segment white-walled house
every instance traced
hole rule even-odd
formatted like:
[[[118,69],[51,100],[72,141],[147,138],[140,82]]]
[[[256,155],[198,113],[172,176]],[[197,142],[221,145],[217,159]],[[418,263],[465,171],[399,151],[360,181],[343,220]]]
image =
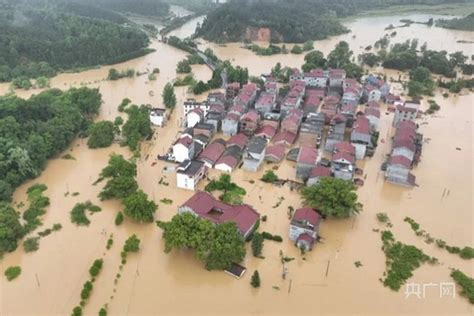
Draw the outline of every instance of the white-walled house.
[[[184,160],[176,169],[177,173],[176,177],[177,183],[177,187],[180,188],[190,190],[195,190],[198,184],[206,174],[207,170],[206,166],[201,162],[188,160]]]
[[[194,156],[194,143],[193,139],[188,136],[184,136],[184,137],[179,138],[175,143],[172,148],[173,154],[174,157],[176,162],[182,163],[183,161],[192,159]]]
[[[154,108],[150,110],[149,118],[150,116],[150,122],[154,125],[159,127],[163,127],[166,123],[167,122],[167,118],[166,109]]]
[[[195,109],[190,110],[186,116],[186,125],[189,129],[189,127],[193,127],[202,121],[204,117],[204,113],[201,109],[197,108]]]
[[[265,156],[265,151],[267,143],[266,139],[262,137],[253,137],[248,144],[247,148],[244,154],[244,159],[243,170],[249,171],[256,172],[260,167],[264,160]]]

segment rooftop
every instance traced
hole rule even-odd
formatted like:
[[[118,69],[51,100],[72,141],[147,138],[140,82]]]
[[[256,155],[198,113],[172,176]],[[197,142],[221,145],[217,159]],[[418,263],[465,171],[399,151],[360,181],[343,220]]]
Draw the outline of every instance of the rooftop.
[[[321,217],[317,211],[312,208],[308,207],[303,207],[305,208],[300,208],[295,211],[291,224],[293,225],[302,226],[308,228],[314,229],[319,223],[321,221]]]
[[[198,192],[184,203],[181,207],[188,207],[201,218],[206,219],[216,224],[219,224],[227,222],[231,222],[235,223],[241,234],[245,235],[259,219],[259,213],[249,205],[245,204],[233,206],[224,203],[218,200],[208,193],[204,192]]]
[[[204,168],[204,164],[201,162],[196,161],[184,160],[177,168],[177,173],[184,174],[190,176],[194,176],[194,175],[199,173],[202,168]]]
[[[302,146],[300,149],[297,160],[297,163],[310,164],[316,165],[317,160],[318,156],[317,149],[315,148],[306,146]]]

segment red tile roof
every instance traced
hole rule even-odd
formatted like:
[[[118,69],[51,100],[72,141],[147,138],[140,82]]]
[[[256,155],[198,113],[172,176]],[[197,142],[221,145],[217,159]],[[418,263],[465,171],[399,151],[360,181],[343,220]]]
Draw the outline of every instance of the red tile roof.
[[[313,237],[306,233],[305,233],[298,235],[297,241],[304,241],[310,244],[311,246],[315,241]]]
[[[328,167],[321,166],[319,165],[312,169],[312,170],[310,174],[310,178],[313,177],[330,177],[331,175],[331,169]]]
[[[242,121],[248,121],[257,122],[259,117],[257,112],[253,110],[250,110],[250,111],[242,115],[243,116],[239,119]]]
[[[231,112],[226,115],[224,119],[227,120],[239,121],[241,116],[240,114],[235,113]]]
[[[219,224],[227,222],[234,222],[242,235],[246,234],[256,223],[260,217],[258,212],[249,205],[245,204],[234,206],[226,204],[218,200],[208,193],[204,192],[198,192],[184,203],[181,207],[188,207],[201,218],[206,219],[216,224]]]
[[[285,155],[285,149],[283,146],[279,145],[272,145],[267,148],[265,154],[266,158],[268,156],[272,156],[279,160],[283,159]]]
[[[277,144],[282,142],[287,144],[290,145],[294,143],[296,139],[296,134],[293,133],[289,131],[285,131],[277,133],[273,139],[273,143]]]
[[[238,162],[237,158],[233,157],[235,156],[228,155],[220,158],[219,159],[216,163],[216,165],[220,164],[224,164],[228,166],[233,169],[237,166]]]
[[[187,149],[193,142],[193,141],[191,137],[185,136],[177,140],[175,144],[179,144],[177,143],[184,145]]]
[[[274,127],[270,125],[266,125],[257,129],[255,133],[256,136],[264,136],[267,138],[271,139],[275,136],[276,132],[277,129]]]
[[[225,150],[225,145],[215,141],[206,147],[201,153],[198,158],[201,160],[206,160],[210,162],[215,163],[221,156]]]
[[[355,162],[355,157],[349,153],[345,152],[338,152],[334,154],[333,153],[332,159],[333,161],[337,161],[343,159],[347,161],[352,164],[356,163]]]
[[[398,155],[396,156],[392,156],[389,161],[389,164],[392,165],[401,165],[407,168],[410,168],[411,166],[411,161],[407,158],[404,156]]]
[[[373,107],[369,107],[367,108],[366,108],[364,113],[365,113],[366,116],[373,116],[379,118],[380,118],[380,112],[377,108]]]
[[[356,150],[354,146],[349,142],[347,141],[337,143],[334,147],[334,152],[344,152],[348,153],[352,155],[355,155]]]
[[[316,165],[318,155],[317,150],[316,148],[306,146],[302,146],[299,151],[297,161],[297,163],[310,164]]]
[[[321,216],[312,208],[308,207],[304,207],[296,210],[293,217],[293,220],[298,221],[306,221],[310,224],[314,226],[316,226],[321,220]]]
[[[370,132],[370,127],[369,120],[364,116],[358,116],[355,123],[354,122],[353,131],[354,131],[358,133],[365,134],[369,134]]]
[[[394,140],[393,144],[393,148],[400,148],[404,147],[408,149],[413,152],[415,152],[416,148],[416,147],[415,143],[411,140],[407,138],[402,138]]]
[[[374,101],[370,101],[369,103],[368,101],[367,107],[371,108],[375,108],[379,109],[380,108],[380,104],[378,102]]]
[[[230,147],[234,145],[235,145],[242,149],[245,147],[248,142],[249,139],[248,138],[245,134],[241,133],[239,133],[234,135],[227,141],[226,147]]]

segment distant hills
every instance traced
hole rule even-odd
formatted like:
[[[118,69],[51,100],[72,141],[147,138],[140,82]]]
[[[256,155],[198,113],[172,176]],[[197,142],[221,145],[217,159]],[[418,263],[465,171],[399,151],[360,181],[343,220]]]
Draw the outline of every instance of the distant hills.
[[[436,26],[452,29],[470,31],[474,31],[474,13],[472,13],[467,16],[463,18],[457,18],[449,20],[444,20],[446,19],[439,20],[436,22]]]

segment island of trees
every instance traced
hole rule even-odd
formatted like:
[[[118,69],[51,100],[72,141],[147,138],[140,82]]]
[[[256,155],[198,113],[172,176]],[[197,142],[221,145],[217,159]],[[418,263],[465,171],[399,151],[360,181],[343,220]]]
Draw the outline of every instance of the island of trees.
[[[436,22],[436,26],[452,29],[470,31],[474,31],[474,13],[472,13],[467,16],[462,18],[456,18],[448,20],[444,19],[439,20]]]

